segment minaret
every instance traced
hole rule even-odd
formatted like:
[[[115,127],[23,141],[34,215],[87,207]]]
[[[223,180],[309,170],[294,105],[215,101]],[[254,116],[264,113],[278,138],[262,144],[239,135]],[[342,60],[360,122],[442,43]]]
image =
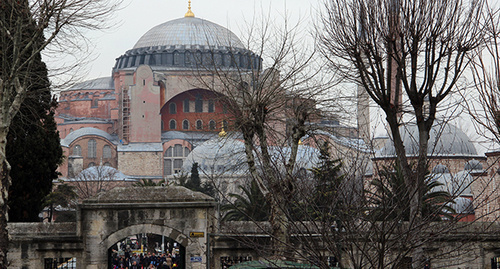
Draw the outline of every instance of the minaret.
[[[361,84],[357,84],[357,125],[359,136],[359,138],[363,139],[368,144],[371,138],[370,133],[370,107],[369,109],[370,98],[367,92]]]
[[[368,144],[371,138],[370,133],[370,111],[369,107],[370,101],[370,97],[368,93],[360,83],[358,83],[357,88],[357,122],[358,134],[359,138],[363,139]],[[363,27],[365,19],[365,14],[364,10],[361,10],[360,14],[360,18],[361,23],[360,24],[361,28],[360,28],[358,33],[362,38],[365,34],[365,30]]]
[[[194,17],[194,14],[191,10],[191,0],[189,0],[188,3],[188,10],[185,15],[185,17]]]

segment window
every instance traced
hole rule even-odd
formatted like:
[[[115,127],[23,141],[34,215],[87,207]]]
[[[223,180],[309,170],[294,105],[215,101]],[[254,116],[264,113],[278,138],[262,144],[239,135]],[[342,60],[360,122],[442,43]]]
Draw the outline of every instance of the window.
[[[175,144],[174,146],[170,146],[164,153],[163,174],[165,176],[171,175],[180,172],[182,168],[185,157],[190,153],[190,149],[186,147],[184,147],[180,144]]]
[[[73,148],[73,156],[82,156],[82,152],[81,147],[80,145],[75,145]]]
[[[185,64],[188,65],[192,63],[192,58],[191,60],[192,56],[191,53],[188,51],[186,51],[185,54]]]
[[[74,131],[73,128],[70,128],[70,133]]]
[[[185,99],[183,102],[183,111],[185,112],[189,112],[190,108],[189,110],[189,106],[190,104],[189,99]]]
[[[111,151],[111,147],[109,145],[105,145],[103,148],[103,159],[108,159],[112,157]]]
[[[209,113],[213,113],[214,111],[214,102],[213,100],[209,100],[208,103],[208,111]]]
[[[176,122],[173,118],[172,120],[170,120],[169,124],[169,128],[172,129],[176,129]]]
[[[165,151],[164,157],[172,157],[173,155],[173,149],[174,148],[170,147]]]
[[[186,118],[184,121],[183,119],[182,127],[184,130],[188,130],[189,128],[189,122]]]
[[[172,172],[172,160],[170,159],[164,159],[164,176],[170,175],[174,174]]]
[[[44,261],[44,269],[48,269],[65,268],[76,268],[76,264],[77,260],[74,256],[73,258],[45,258]]]
[[[98,107],[98,99],[94,99],[92,102],[92,107]]]
[[[201,120],[197,120],[196,123],[196,128],[197,130],[201,130],[203,128],[202,125],[202,121]]]
[[[214,130],[216,129],[216,124],[214,120],[210,120],[209,125],[209,129],[213,131]]]
[[[203,112],[203,101],[201,95],[197,94],[196,96],[195,103],[195,112],[199,113],[202,112]]]
[[[95,165],[95,163],[93,162],[91,162],[88,164],[88,168],[96,166]]]
[[[96,140],[92,139],[91,138],[88,142],[88,158],[96,158]]]
[[[174,53],[174,65],[181,65],[182,63],[183,55],[176,51]]]
[[[227,129],[228,127],[228,122],[225,120],[223,120],[222,125],[223,123],[222,127]]]
[[[175,173],[179,172],[182,167],[183,163],[183,160],[181,159],[174,159],[174,173]]]
[[[108,162],[106,162],[102,165],[109,167],[111,167],[111,164]]]
[[[170,103],[169,108],[170,114],[176,114],[177,110],[176,105],[175,103]]]
[[[176,144],[174,147],[173,157],[182,157],[183,155],[183,148],[181,144]]]

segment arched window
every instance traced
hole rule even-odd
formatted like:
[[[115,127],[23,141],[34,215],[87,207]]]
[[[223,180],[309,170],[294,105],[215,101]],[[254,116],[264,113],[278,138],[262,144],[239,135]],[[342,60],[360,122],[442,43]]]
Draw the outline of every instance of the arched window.
[[[190,152],[190,151],[188,147],[184,147],[180,144],[175,144],[174,146],[170,146],[165,152],[164,154],[163,175],[166,176],[174,174],[180,172],[182,168],[184,159]]]
[[[173,157],[182,157],[183,155],[183,148],[181,144],[175,144],[174,146],[174,150]]]
[[[183,119],[182,127],[184,130],[188,130],[189,128],[189,122],[186,118],[184,121]]]
[[[170,114],[176,114],[177,110],[176,105],[175,103],[170,103],[169,108]]]
[[[203,125],[201,120],[197,120],[196,123],[196,128],[197,130],[201,130],[203,127],[202,128]]]
[[[103,148],[103,159],[108,159],[112,157],[111,148],[109,145],[105,145]]]
[[[181,65],[182,63],[183,55],[176,51],[174,53],[174,65]]]
[[[88,142],[88,158],[96,158],[96,140],[92,139],[91,138]]]
[[[214,102],[213,100],[209,100],[208,103],[208,112],[211,113],[215,111],[214,106]]]
[[[171,119],[169,123],[169,128],[172,129],[176,129],[176,121],[173,119]]]
[[[199,113],[202,112],[203,112],[203,103],[202,96],[199,94],[196,95],[195,104],[195,112]]]
[[[165,151],[164,157],[172,157],[173,155],[173,149],[174,148],[170,147]]]
[[[102,165],[106,166],[111,167],[111,164],[108,162],[106,162]]]
[[[90,167],[94,167],[96,165],[94,164],[96,163],[92,162],[88,164],[89,169]]]
[[[73,128],[70,128],[70,133],[74,131]]]
[[[184,99],[183,104],[183,111],[185,112],[189,112],[190,108],[189,107],[190,104],[189,99]]]
[[[216,122],[214,120],[210,120],[209,125],[209,129],[213,131],[214,130],[216,129]]]
[[[185,54],[185,64],[188,65],[192,63],[192,56],[190,52],[188,51],[186,51]]]
[[[73,148],[73,156],[82,156],[82,150],[80,145],[75,145]]]

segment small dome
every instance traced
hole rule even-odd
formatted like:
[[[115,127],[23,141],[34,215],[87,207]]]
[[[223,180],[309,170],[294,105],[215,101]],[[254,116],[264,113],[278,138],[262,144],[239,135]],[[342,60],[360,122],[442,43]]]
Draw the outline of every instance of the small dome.
[[[483,167],[481,163],[477,160],[471,160],[467,162],[466,163],[464,166],[464,170],[470,171],[473,170],[483,170]]]
[[[66,181],[101,181],[99,182],[106,181],[135,181],[137,180],[127,178],[123,173],[116,169],[112,167],[108,166],[92,166],[80,172],[75,178],[69,179]]]
[[[166,46],[183,47],[192,48],[198,46],[213,46],[233,48],[244,48],[243,44],[236,35],[226,28],[206,20],[193,17],[184,17],[178,19],[172,20],[156,26],[151,29],[142,36],[135,45],[133,49]]]
[[[475,213],[473,203],[473,201],[467,198],[462,197],[458,197],[454,199],[454,203],[449,203],[448,205],[455,210],[455,213],[460,214],[473,214]]]
[[[473,144],[465,133],[452,124],[440,124],[438,123],[433,126],[430,132],[430,137],[428,145],[428,156],[435,156],[442,157],[453,156],[455,157],[460,156],[464,157],[477,156],[477,152]],[[407,156],[418,156],[418,127],[414,124],[409,124],[400,128]],[[396,154],[392,139],[388,140],[383,148],[378,153],[378,157],[394,157]]]
[[[473,181],[472,177],[468,171],[460,171],[456,173],[457,174],[453,177],[452,184],[452,192],[449,193],[453,195],[454,196],[472,196],[472,191],[471,186]]]
[[[433,168],[432,173],[435,174],[450,173],[449,169],[444,165],[439,164],[437,165]]]
[[[443,185],[437,187],[432,190],[434,191],[445,191],[454,197],[459,196],[472,196],[472,192],[471,185],[473,180],[471,176],[468,172],[464,171],[460,171],[454,175],[447,173],[433,173],[429,176],[431,181],[437,181]]]

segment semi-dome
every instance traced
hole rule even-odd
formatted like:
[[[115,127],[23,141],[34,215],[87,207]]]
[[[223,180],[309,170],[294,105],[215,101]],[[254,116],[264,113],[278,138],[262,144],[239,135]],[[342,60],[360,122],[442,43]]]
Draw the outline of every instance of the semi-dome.
[[[117,58],[114,71],[127,68],[135,68],[143,64],[149,65],[155,69],[183,70],[198,67],[207,68],[215,66],[228,68],[251,69],[259,69],[261,65],[261,58],[245,48],[243,44],[237,36],[226,28],[210,21],[188,16],[166,22],[152,28],[143,35],[137,42],[134,47],[123,55]]]
[[[230,138],[216,138],[205,142],[193,149],[184,162],[182,169],[187,172],[190,172],[193,164],[197,162],[199,168],[203,174],[212,174],[210,175],[219,174],[219,175],[226,174],[245,174],[248,170],[248,166],[246,162],[245,148],[244,143],[238,140]]]
[[[198,163],[199,170],[204,174],[213,175],[248,175],[248,168],[244,143],[239,140],[226,137],[223,137],[206,141],[193,149],[184,162],[182,169],[186,172],[190,172],[194,162]],[[295,172],[308,171],[312,168],[318,166],[320,153],[318,149],[309,146],[301,145],[298,149],[296,159],[296,167]],[[276,167],[280,169],[284,169],[284,164],[289,158],[291,151],[290,147],[269,147],[269,152],[271,155],[271,160]],[[257,167],[260,167],[260,163],[257,157]]]
[[[432,128],[430,132],[430,138],[428,144],[428,156],[439,157],[466,157],[477,156],[476,148],[465,133],[452,124],[436,123]],[[404,144],[407,156],[411,157],[418,156],[418,127],[412,123],[404,126],[400,129]],[[383,148],[377,153],[378,157],[395,157],[396,155],[395,149],[392,140],[388,140]]]

